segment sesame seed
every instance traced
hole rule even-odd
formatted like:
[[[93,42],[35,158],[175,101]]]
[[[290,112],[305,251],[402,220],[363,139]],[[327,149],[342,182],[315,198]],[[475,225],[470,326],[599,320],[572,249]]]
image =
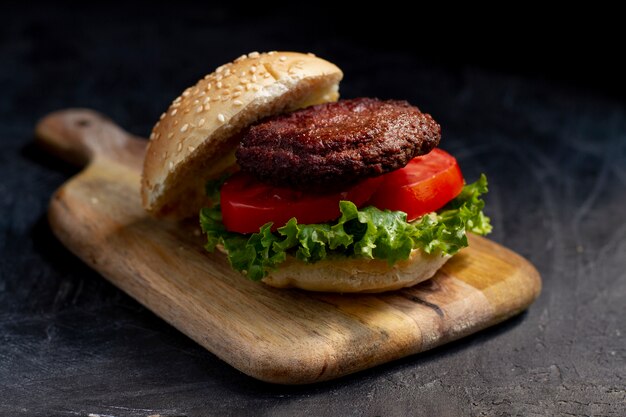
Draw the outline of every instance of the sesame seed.
[[[306,54],[311,57],[315,57],[316,55],[313,53],[310,52]]]
[[[269,78],[270,76],[270,74],[268,73],[264,73],[263,76],[265,79]]]
[[[223,64],[222,66],[220,66],[217,68],[216,68],[215,72],[218,73],[222,72],[224,68]]]
[[[174,126],[178,125],[179,122],[178,119],[175,119],[173,123]]]
[[[188,106],[187,108],[184,109],[183,112],[184,113],[186,114],[189,113],[190,110]]]
[[[191,152],[193,152],[195,149],[196,148],[192,146],[188,146],[188,150]]]
[[[249,91],[252,87],[252,83],[247,83],[246,86],[246,90]]]
[[[160,119],[161,120],[165,118],[166,114],[165,112],[161,114]]]
[[[185,97],[189,96],[190,94],[189,90],[185,90],[182,95]]]
[[[156,135],[153,131],[150,135],[149,139],[152,140],[154,140],[156,136]]]
[[[167,138],[170,139],[175,135],[173,134],[175,133],[171,132],[169,134],[168,132]]]
[[[202,118],[198,121],[198,126],[202,126],[205,122],[205,120],[206,119]]]
[[[218,96],[213,97],[213,101],[215,102],[220,100],[221,99],[221,95],[216,95]]]
[[[236,59],[235,60],[234,62],[239,62],[247,58],[248,57],[244,54],[245,55],[242,55]]]
[[[177,147],[177,151],[180,152],[182,149],[182,142],[179,142]]]
[[[181,95],[180,97],[179,95],[173,102],[173,103],[177,103],[181,101],[182,99]]]
[[[251,74],[253,74],[257,71],[257,67],[255,66],[251,66],[250,70],[249,70]]]
[[[234,92],[232,96],[234,97],[232,98],[237,98],[237,97],[241,96],[242,92],[241,91],[238,91]]]
[[[207,96],[207,97],[204,98],[202,102],[202,104],[206,104],[206,103],[210,102],[211,98]]]
[[[288,59],[287,58],[286,56],[281,56],[279,59],[279,61],[284,62]]]
[[[192,104],[193,105],[197,105],[199,103],[199,99],[198,101],[197,99],[193,101]]]
[[[203,106],[201,105],[196,108],[196,113],[198,113],[202,112],[203,108]]]
[[[224,72],[224,77],[229,77],[227,76],[231,75],[231,71],[230,69],[226,69]]]
[[[216,81],[219,81],[223,79],[223,76],[220,74],[219,74],[215,77]]]
[[[258,58],[260,56],[259,52],[255,51],[254,51],[248,54],[249,59],[250,58]]]
[[[252,81],[253,82],[257,82],[257,78],[256,75],[252,75],[251,79]]]
[[[204,111],[208,111],[210,108],[210,104],[208,103],[207,102],[204,106]]]
[[[175,108],[176,108],[180,107],[181,103],[182,102],[176,102],[171,105],[171,106]]]
[[[220,122],[224,123],[225,121],[225,117],[224,115],[220,113],[217,117]]]
[[[171,111],[170,115],[173,116],[175,116],[177,112],[177,109],[175,108]]]
[[[245,71],[241,71],[240,76],[241,77],[245,77],[246,73]]]
[[[239,85],[237,86],[235,86],[234,89],[236,91],[242,91],[243,89],[243,87]]]
[[[194,89],[192,94],[195,95],[197,95],[199,91],[199,88],[196,88]]]
[[[211,76],[211,74],[208,74],[204,76],[205,81],[206,80],[210,78]]]
[[[170,161],[169,164],[169,169],[172,170],[173,170],[174,165],[172,161]]]
[[[242,106],[243,104],[243,102],[239,100],[234,100],[233,103],[235,106]]]
[[[181,128],[180,130],[181,132],[185,132],[188,128],[189,126],[188,124],[184,124]]]
[[[277,52],[275,51],[271,51],[266,54],[270,56],[275,54]]]
[[[206,89],[207,91],[211,90],[212,86],[211,82],[210,84],[209,82],[206,87]]]
[[[218,81],[216,85],[217,90],[218,89],[221,89],[223,84],[222,83],[221,81]]]

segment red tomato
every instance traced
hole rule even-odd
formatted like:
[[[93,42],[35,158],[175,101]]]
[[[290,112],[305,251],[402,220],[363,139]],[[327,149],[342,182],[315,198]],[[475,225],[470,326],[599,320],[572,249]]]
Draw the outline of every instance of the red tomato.
[[[339,200],[349,200],[359,207],[363,206],[366,202],[381,209],[399,210],[407,213],[407,220],[411,221],[425,214],[441,208],[461,192],[464,182],[460,169],[455,158],[443,150],[435,149],[428,154],[414,158],[403,168],[376,178],[367,179],[341,192],[318,194],[271,186],[260,182],[251,176],[240,172],[234,175],[226,181],[221,190],[221,207],[224,224],[228,230],[241,233],[256,233],[262,225],[268,222],[274,222],[273,230],[284,225],[291,217],[296,217],[299,223],[304,224],[328,222],[339,217]]]
[[[384,181],[370,200],[370,204],[382,209],[398,210],[406,212],[408,222],[418,217],[441,208],[461,192],[464,182],[460,169],[455,158],[443,150],[436,148],[428,154],[414,158],[403,168],[383,175]]]
[[[369,200],[372,195],[383,181],[382,177],[367,179],[341,192],[326,194],[317,194],[299,191],[287,188],[275,187],[260,182],[250,175],[239,172],[227,180],[221,188],[220,199],[223,222],[227,230],[242,233],[250,233],[257,232],[262,225],[268,222],[274,222],[272,230],[282,226],[292,217],[296,217],[300,224],[322,223],[336,219],[340,216],[339,201],[344,200],[349,200],[359,207]]]

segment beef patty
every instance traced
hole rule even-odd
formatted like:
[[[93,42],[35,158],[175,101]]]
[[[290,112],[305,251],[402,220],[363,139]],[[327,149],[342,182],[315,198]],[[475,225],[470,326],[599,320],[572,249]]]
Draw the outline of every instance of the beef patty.
[[[242,170],[251,174],[263,181],[274,185],[314,191],[335,190],[369,177],[377,176],[403,167],[413,158],[427,153],[438,145],[442,130],[429,114],[421,113],[417,107],[411,106],[407,101],[383,100],[368,98],[358,98],[318,105],[290,113],[268,118],[252,126],[243,136],[236,153],[237,160]]]

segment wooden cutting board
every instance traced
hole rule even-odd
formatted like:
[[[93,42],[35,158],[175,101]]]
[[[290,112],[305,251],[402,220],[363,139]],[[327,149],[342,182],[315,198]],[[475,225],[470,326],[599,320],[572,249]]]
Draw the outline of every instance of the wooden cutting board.
[[[249,280],[231,270],[223,255],[205,253],[197,223],[179,224],[153,220],[142,210],[139,196],[140,174],[146,141],[132,136],[101,115],[90,110],[75,109],[52,113],[38,124],[36,132],[39,143],[64,159],[86,165],[85,169],[62,186],[51,199],[48,216],[53,231],[70,250],[114,284],[175,327],[237,369],[261,380],[286,384],[302,384],[332,379],[438,346],[498,323],[525,310],[540,292],[541,282],[537,270],[521,256],[485,238],[471,236],[469,247],[450,260],[434,278],[412,288],[382,294],[364,295],[342,295],[275,289]]]

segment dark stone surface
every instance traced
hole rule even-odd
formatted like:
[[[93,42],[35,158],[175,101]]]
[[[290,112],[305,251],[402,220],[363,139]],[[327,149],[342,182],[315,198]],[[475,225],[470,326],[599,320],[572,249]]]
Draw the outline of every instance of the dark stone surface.
[[[337,29],[338,18],[323,25],[291,21],[283,14],[267,14],[262,20],[249,13],[238,19],[228,10],[202,11],[190,4],[175,13],[172,8],[134,6],[116,10],[103,6],[85,10],[23,5],[11,6],[0,27],[0,394],[0,415],[200,416],[205,415],[533,415],[626,415],[626,358],[626,110],[623,99],[605,87],[622,78],[583,77],[576,74],[559,78],[558,58],[548,62],[558,66],[540,74],[530,65],[518,67],[514,51],[504,51],[502,64],[486,58],[483,65],[461,65],[464,58],[440,60],[432,47],[420,51],[418,38],[392,41],[395,31],[384,38]],[[344,97],[369,96],[406,99],[433,114],[443,127],[442,147],[456,154],[468,180],[486,171],[492,185],[487,206],[495,227],[492,238],[528,257],[541,272],[545,285],[541,296],[528,312],[503,324],[442,348],[328,383],[301,387],[273,386],[253,380],[225,364],[130,299],[68,253],[52,235],[44,216],[50,194],[76,171],[32,147],[32,129],[38,118],[55,109],[77,106],[92,107],[108,115],[130,131],[145,136],[160,113],[181,90],[218,65],[248,51],[273,49],[311,50],[338,63],[345,70]]]

